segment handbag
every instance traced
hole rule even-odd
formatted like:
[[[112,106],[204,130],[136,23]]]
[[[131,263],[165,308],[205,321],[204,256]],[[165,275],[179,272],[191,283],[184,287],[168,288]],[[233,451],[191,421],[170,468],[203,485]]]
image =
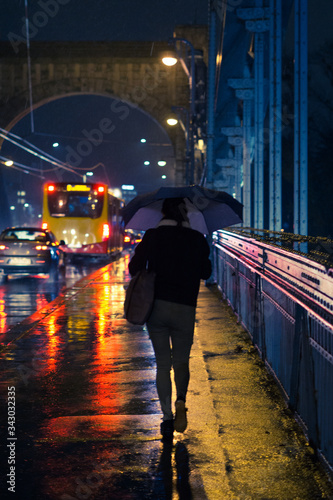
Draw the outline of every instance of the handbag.
[[[148,319],[151,313],[154,301],[155,283],[156,273],[147,269],[142,269],[132,278],[126,291],[124,306],[124,316],[129,322],[135,325],[143,325]]]

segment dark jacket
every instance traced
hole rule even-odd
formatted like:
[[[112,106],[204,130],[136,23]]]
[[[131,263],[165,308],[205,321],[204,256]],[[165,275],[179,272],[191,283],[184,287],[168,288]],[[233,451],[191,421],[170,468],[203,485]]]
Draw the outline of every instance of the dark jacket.
[[[208,279],[211,274],[211,262],[209,258],[210,249],[205,237],[199,232],[188,227],[183,227],[168,225],[162,225],[154,229],[149,229],[145,234],[142,240],[135,249],[135,253],[129,264],[129,271],[132,276],[145,267],[148,261],[149,268],[156,271],[155,298],[177,303],[196,306],[200,283],[200,279]]]

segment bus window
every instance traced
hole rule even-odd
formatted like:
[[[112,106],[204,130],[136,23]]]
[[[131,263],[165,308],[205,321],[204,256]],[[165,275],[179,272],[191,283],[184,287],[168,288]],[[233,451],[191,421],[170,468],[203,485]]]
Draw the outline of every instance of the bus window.
[[[95,219],[99,218],[101,215],[103,207],[103,193],[98,193],[94,192],[90,193],[70,192],[69,193],[56,191],[48,194],[48,206],[51,217],[87,217]]]

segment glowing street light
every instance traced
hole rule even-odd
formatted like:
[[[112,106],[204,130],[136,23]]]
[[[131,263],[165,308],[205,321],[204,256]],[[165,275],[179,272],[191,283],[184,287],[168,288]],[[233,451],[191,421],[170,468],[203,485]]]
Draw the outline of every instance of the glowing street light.
[[[178,61],[178,59],[172,51],[165,53],[163,57],[162,58],[162,62],[167,66],[174,66]]]
[[[122,198],[122,192],[119,188],[115,188],[112,190],[112,194],[117,198]]]
[[[178,120],[175,118],[171,117],[167,119],[167,124],[171,126],[174,126],[178,124]]]
[[[6,161],[5,162],[5,166],[9,166],[7,167],[12,166],[13,166],[14,162],[12,160],[8,160]]]
[[[166,120],[169,126],[174,126],[179,123],[183,131],[185,136],[186,146],[186,154],[185,158],[186,164],[186,182],[189,183],[193,182],[194,164],[194,152],[193,135],[190,124],[190,113],[186,108],[178,106],[172,106],[172,110],[175,114]]]
[[[165,65],[168,66],[173,66],[178,62],[176,58],[174,57],[164,57],[162,60]]]

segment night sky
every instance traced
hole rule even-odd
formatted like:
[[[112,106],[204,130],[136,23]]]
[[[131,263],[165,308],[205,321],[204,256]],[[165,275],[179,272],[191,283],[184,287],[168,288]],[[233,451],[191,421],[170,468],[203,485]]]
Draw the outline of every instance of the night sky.
[[[34,26],[32,39],[37,40],[148,40],[167,40],[172,34],[176,24],[207,24],[208,4],[207,0],[116,0],[28,0],[29,20]],[[21,36],[24,28],[24,17],[25,13],[24,0],[1,0],[0,37],[3,40],[7,39],[10,32]],[[42,11],[48,13],[48,24],[38,29],[36,25],[43,24],[43,16],[37,16]]]

